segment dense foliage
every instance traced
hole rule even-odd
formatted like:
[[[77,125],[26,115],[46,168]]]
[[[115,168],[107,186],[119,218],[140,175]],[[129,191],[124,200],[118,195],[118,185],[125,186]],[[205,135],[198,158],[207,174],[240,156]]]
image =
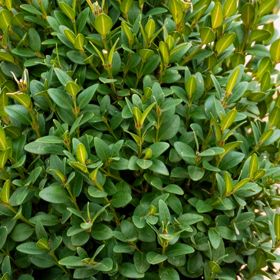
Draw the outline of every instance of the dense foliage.
[[[235,280],[237,275],[243,279],[276,279],[274,263],[280,260],[275,252],[280,240],[279,188],[280,172],[280,118],[279,73],[274,68],[280,61],[280,40],[274,28],[276,0],[237,1],[229,0],[157,1],[111,0],[98,2],[70,0],[53,1],[45,0],[0,0],[0,9],[0,269],[3,279],[139,279],[214,279]]]

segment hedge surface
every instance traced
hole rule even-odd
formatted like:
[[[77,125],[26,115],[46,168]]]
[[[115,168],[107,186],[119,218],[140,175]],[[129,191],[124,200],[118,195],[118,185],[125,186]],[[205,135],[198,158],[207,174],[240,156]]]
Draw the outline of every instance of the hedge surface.
[[[276,279],[277,273],[273,263],[280,260],[275,251],[280,243],[279,183],[280,179],[280,119],[279,72],[275,67],[280,61],[280,39],[274,27],[276,0],[239,1],[235,0],[182,0],[148,1],[118,0],[98,1],[0,0],[0,261],[1,279],[31,280],[36,279],[160,279],[164,280],[191,279],[213,279],[234,280],[238,276],[242,279]]]

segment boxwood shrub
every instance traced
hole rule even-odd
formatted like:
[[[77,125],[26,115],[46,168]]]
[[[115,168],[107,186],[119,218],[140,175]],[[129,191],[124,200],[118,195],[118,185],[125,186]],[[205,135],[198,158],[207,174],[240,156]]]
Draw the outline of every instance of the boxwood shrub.
[[[274,264],[280,260],[275,251],[280,243],[279,183],[280,179],[280,118],[279,73],[275,65],[280,62],[280,39],[274,28],[276,0],[217,0],[165,0],[111,0],[94,2],[81,0],[32,0],[24,1],[0,0],[0,268],[2,280],[13,279],[25,280],[40,279],[151,279],[155,280],[204,279],[276,279],[277,271]]]

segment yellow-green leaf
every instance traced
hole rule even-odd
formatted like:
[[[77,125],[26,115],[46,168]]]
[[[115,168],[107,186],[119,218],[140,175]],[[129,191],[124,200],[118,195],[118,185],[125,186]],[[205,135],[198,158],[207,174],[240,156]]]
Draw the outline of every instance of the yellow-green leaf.
[[[169,53],[167,43],[163,42],[165,41],[160,41],[159,45],[159,49],[163,63],[166,67],[169,63]]]
[[[274,229],[277,241],[279,241],[280,239],[280,213],[276,213],[274,219]]]
[[[232,92],[237,83],[240,81],[242,74],[242,70],[240,65],[234,68],[229,76],[226,87],[226,95],[230,95]]]
[[[4,129],[0,126],[0,150],[6,150],[8,148],[7,145],[6,137]]]
[[[128,40],[129,47],[130,46],[132,46],[134,42],[134,35],[131,30],[127,23],[124,21],[123,20],[121,24],[122,30],[127,38]]]
[[[10,195],[10,180],[6,180],[4,184],[3,185],[0,195],[0,200],[4,202],[5,203],[9,203]]]
[[[26,109],[30,109],[32,105],[30,96],[28,94],[17,91],[18,92],[11,93],[7,93],[7,95],[15,100],[19,103],[23,105]]]
[[[83,143],[79,143],[77,146],[76,151],[76,157],[80,163],[85,164],[88,157],[88,154],[86,149]]]
[[[107,15],[103,13],[99,15],[95,18],[95,20],[94,25],[97,32],[103,37],[105,37],[110,31],[113,25],[112,19]]]
[[[186,84],[186,89],[189,99],[192,99],[193,95],[195,92],[197,87],[197,83],[196,78],[193,74],[187,81]]]
[[[0,169],[3,169],[8,159],[9,153],[10,151],[8,150],[4,150],[6,151],[0,151]]]
[[[270,52],[272,60],[276,63],[280,63],[280,39],[279,39],[275,41],[274,41],[271,46],[270,48]]]
[[[155,33],[156,27],[155,21],[151,18],[150,18],[145,26],[145,33],[147,37],[148,41],[150,41],[152,37],[153,37]]]
[[[1,9],[3,10],[0,10],[0,29],[2,29],[4,31],[10,26],[13,16],[11,12],[5,9]]]
[[[111,49],[110,49],[108,57],[108,61],[109,65],[112,65],[113,61],[113,57],[116,50],[116,47],[118,43],[119,39],[119,37],[115,42]]]
[[[0,52],[0,61],[7,61],[13,63],[14,63],[14,57],[9,53],[5,50],[1,49]]]
[[[235,13],[237,9],[237,0],[227,0],[224,2],[223,9],[223,13],[225,18],[229,17],[235,14]]]
[[[13,7],[13,1],[11,0],[5,0],[5,5],[10,11]]]
[[[125,15],[126,18],[128,14],[128,13],[131,8],[133,4],[133,0],[122,0],[121,3],[120,8],[121,12]]]
[[[222,53],[224,51],[234,42],[235,38],[236,35],[233,33],[229,33],[225,35],[221,38],[220,38],[216,44],[215,50],[216,49],[218,55]]]
[[[74,43],[74,47],[79,50],[83,50],[85,39],[83,34],[79,33],[76,37]]]
[[[230,176],[229,172],[225,172],[224,175],[225,186],[226,192],[225,191],[226,196],[230,195],[233,189],[233,185],[231,176]]]
[[[247,184],[250,180],[249,178],[245,178],[240,181],[235,185],[233,191],[234,189],[234,193],[235,192]]]
[[[265,57],[263,58],[262,58],[258,64],[257,71],[256,75],[259,81],[262,77],[263,77],[264,73],[268,71],[270,72],[271,71],[273,67],[271,59],[269,57]]]
[[[275,127],[280,128],[280,107],[279,109],[276,105],[269,115],[269,123],[270,127]]]
[[[215,34],[211,28],[207,27],[204,27],[200,28],[200,35],[202,44],[207,44],[214,41],[215,39]]]
[[[223,24],[223,13],[222,4],[218,1],[217,1],[211,13],[211,18],[212,28],[215,29],[219,27]]]
[[[80,90],[80,86],[75,82],[74,81],[71,81],[67,82],[67,83],[65,87],[66,91],[73,97],[75,97]]]
[[[264,0],[260,3],[257,15],[260,17],[271,12],[276,5],[276,0]]]
[[[63,13],[72,21],[76,20],[75,19],[75,12],[69,4],[65,2],[59,1],[58,4]]]
[[[266,91],[270,89],[271,87],[271,75],[269,71],[266,71],[263,76],[261,80],[261,89],[262,91]]]
[[[64,33],[67,39],[74,45],[75,43],[76,38],[74,33],[69,29],[65,29],[67,30],[64,30]]]
[[[270,129],[268,130],[262,134],[259,140],[259,145],[261,145],[269,139],[272,135],[274,131],[273,129]]]
[[[237,111],[235,108],[233,109],[226,114],[222,119],[221,124],[221,130],[223,131],[230,127],[233,122],[235,121],[237,115]]]
[[[256,154],[254,154],[256,153],[252,154],[250,161],[249,168],[249,175],[250,179],[253,179],[255,174],[257,171],[259,167],[258,158]]]
[[[151,111],[155,105],[157,103],[153,102],[155,103],[150,104],[145,110],[142,115],[141,118],[140,123],[142,127],[144,123],[144,122]]]
[[[182,21],[184,15],[182,7],[178,0],[169,0],[168,2],[168,6],[174,20],[177,25]]]

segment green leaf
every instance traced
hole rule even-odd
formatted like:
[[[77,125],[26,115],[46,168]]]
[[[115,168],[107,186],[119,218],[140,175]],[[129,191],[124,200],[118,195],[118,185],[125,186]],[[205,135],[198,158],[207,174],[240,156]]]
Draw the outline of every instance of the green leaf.
[[[171,216],[167,205],[164,201],[160,199],[158,203],[159,215],[159,217],[160,221],[166,225],[170,222],[171,218]]]
[[[215,228],[210,228],[208,231],[208,236],[211,244],[214,249],[218,249],[222,240],[222,237],[221,239],[220,235]]]
[[[57,77],[61,84],[65,87],[67,84],[67,83],[72,81],[72,78],[64,71],[59,68],[54,68],[55,73]]]
[[[203,216],[196,213],[186,213],[179,216],[178,221],[179,222],[181,227],[184,228],[189,227],[191,225],[195,224],[204,220]]]
[[[94,84],[85,89],[78,95],[77,102],[81,110],[85,108],[90,102],[94,96],[99,85],[98,84]]]
[[[24,241],[30,237],[33,234],[34,230],[32,227],[26,224],[22,223],[18,224],[17,224],[10,235],[12,239],[16,242],[20,242]]]
[[[194,160],[196,156],[194,150],[188,145],[182,142],[175,142],[174,145],[176,151],[180,157],[184,160],[189,163],[193,163],[195,162]]]
[[[159,253],[154,252],[150,251],[152,252],[148,252],[146,256],[146,259],[148,263],[153,265],[158,264],[164,262],[167,258],[167,256],[159,254]]]
[[[138,273],[144,273],[149,269],[150,265],[146,260],[145,254],[140,252],[136,251],[133,258],[135,267]]]
[[[188,173],[190,177],[193,181],[199,181],[203,177],[205,172],[202,168],[195,166],[190,165],[189,167],[188,165]]]
[[[93,228],[91,233],[92,237],[96,240],[101,240],[99,241],[106,240],[107,240],[113,237],[113,232],[110,227],[104,224],[95,224]]]
[[[180,280],[180,277],[177,271],[173,268],[169,267],[164,267],[166,268],[161,268],[159,272],[159,274],[160,280]]]
[[[255,9],[252,3],[246,3],[242,8],[241,13],[241,17],[244,23],[247,28],[253,23],[255,15]]]
[[[136,270],[135,266],[131,263],[129,263],[125,262],[124,264],[123,262],[120,268],[120,274],[124,277],[130,279],[137,279],[144,278],[145,274],[146,273],[141,273]]]
[[[8,234],[8,230],[6,226],[0,226],[0,249],[2,249],[6,242],[6,241]]]
[[[60,265],[68,267],[82,267],[87,265],[81,261],[83,260],[80,257],[76,256],[67,256],[69,257],[65,257],[58,262]]]
[[[216,50],[218,55],[225,51],[234,41],[236,36],[235,33],[229,33],[225,35],[218,40],[215,47]]]
[[[217,2],[219,1],[215,2],[215,5],[211,13],[211,18],[212,28],[215,29],[219,27],[223,24],[223,11],[221,2]]]
[[[179,195],[183,195],[184,194],[184,190],[180,187],[178,185],[172,184],[170,184],[166,186],[163,190],[166,192],[175,194]]]
[[[168,149],[170,145],[166,142],[157,142],[155,143],[154,143],[149,147],[152,151],[152,158],[156,158],[160,156],[162,154]]]
[[[68,203],[69,201],[69,199],[67,193],[63,187],[63,186],[60,185],[55,183],[45,188],[39,192],[39,194],[40,198],[48,202],[57,204],[62,203]]]
[[[250,33],[250,42],[261,42],[270,38],[271,34],[269,31],[265,30],[256,29],[254,30]]]
[[[35,242],[26,242],[21,244],[16,247],[17,251],[18,251],[24,254],[31,255],[40,255],[45,253],[45,250],[38,248]]]
[[[224,153],[224,149],[220,147],[214,147],[210,148],[200,153],[199,152],[199,156],[203,157],[206,156],[213,156],[218,155]]]
[[[153,165],[153,161],[144,159],[138,159],[137,158],[136,163],[140,168],[146,170],[144,169],[148,169]]]
[[[115,193],[112,198],[111,203],[112,206],[116,208],[120,208],[124,207],[128,204],[129,204],[132,199],[131,193],[126,191],[120,191],[116,193]]]
[[[29,153],[42,155],[49,154],[63,154],[63,150],[64,150],[63,146],[48,142],[47,143],[38,141],[33,141],[35,142],[31,142],[24,146],[25,151],[29,152]],[[61,139],[60,140],[61,142]]]
[[[32,50],[36,52],[39,52],[41,48],[41,41],[39,33],[33,28],[31,28],[28,30],[29,40],[29,44]]]
[[[152,161],[152,165],[148,168],[152,171],[159,174],[167,176],[169,175],[169,172],[165,164],[161,161],[157,159],[155,159]],[[138,166],[139,165],[138,163],[138,159],[137,162]]]
[[[23,204],[28,196],[29,195],[29,191],[27,187],[23,186],[25,187],[20,187],[15,190],[12,194],[9,200],[10,205],[14,206],[18,206]]]
[[[166,250],[166,255],[169,257],[176,257],[193,253],[194,252],[194,248],[186,244],[182,243],[176,243],[176,244],[169,246],[168,247],[167,252]]]
[[[94,140],[94,145],[96,152],[97,155],[102,162],[106,162],[110,157],[110,150],[108,146],[105,141],[97,137],[95,137]]]
[[[280,63],[280,39],[276,40],[271,44],[270,50],[270,54],[272,59],[275,63]]]
[[[28,112],[24,106],[15,104],[16,105],[11,105],[5,106],[5,110],[8,115],[15,124],[19,123],[23,124],[28,125],[31,123],[30,117],[28,113]]]
[[[98,262],[92,265],[93,268],[98,271],[107,272],[112,270],[113,266],[113,262],[111,258],[105,258],[100,262]]]
[[[95,28],[99,34],[103,37],[105,37],[110,31],[113,25],[112,19],[107,15],[103,13],[99,15],[95,18],[94,24]]]

